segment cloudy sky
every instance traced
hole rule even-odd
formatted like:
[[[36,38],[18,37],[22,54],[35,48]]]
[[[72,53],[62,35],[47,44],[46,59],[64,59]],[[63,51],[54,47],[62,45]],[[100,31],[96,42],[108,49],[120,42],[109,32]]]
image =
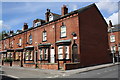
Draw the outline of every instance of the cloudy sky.
[[[70,2],[72,1],[66,2],[53,2],[55,1],[51,2],[43,2],[39,1],[39,2],[28,1],[24,2],[19,2],[15,1],[11,2],[6,0],[5,1],[0,3],[0,7],[2,11],[0,11],[0,31],[5,30],[12,30],[16,31],[18,29],[22,29],[23,24],[26,22],[28,23],[29,27],[33,27],[32,26],[33,23],[32,23],[34,19],[39,18],[44,20],[45,18],[45,13],[47,8],[51,9],[51,12],[59,14],[61,14],[61,7],[63,4],[67,5],[68,9],[69,7],[69,12],[73,11],[82,7],[89,5],[93,3],[95,3],[100,11],[107,22],[109,21],[107,20],[112,20],[113,24],[118,24],[118,4],[117,0],[116,1],[110,0],[99,0],[96,2]]]

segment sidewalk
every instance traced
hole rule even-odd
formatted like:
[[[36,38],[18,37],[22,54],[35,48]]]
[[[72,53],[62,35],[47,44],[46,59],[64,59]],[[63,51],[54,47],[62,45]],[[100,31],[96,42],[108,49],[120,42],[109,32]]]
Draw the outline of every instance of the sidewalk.
[[[70,70],[63,71],[59,70],[54,70],[40,69],[27,68],[21,67],[12,67],[2,66],[2,70],[5,71],[5,75],[10,75],[20,78],[29,78],[27,77],[32,78],[56,78],[60,76],[67,76],[68,75],[80,73],[93,70],[103,68],[112,66],[117,65],[118,65],[118,63],[112,64],[114,63],[108,63],[110,64],[105,64],[94,66],[82,68]]]

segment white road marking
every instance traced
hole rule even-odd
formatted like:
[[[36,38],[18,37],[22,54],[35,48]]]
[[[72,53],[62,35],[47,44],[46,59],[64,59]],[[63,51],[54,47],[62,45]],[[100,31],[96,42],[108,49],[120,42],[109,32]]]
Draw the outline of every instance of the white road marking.
[[[14,78],[20,78],[18,77],[11,75],[6,75],[6,76]]]

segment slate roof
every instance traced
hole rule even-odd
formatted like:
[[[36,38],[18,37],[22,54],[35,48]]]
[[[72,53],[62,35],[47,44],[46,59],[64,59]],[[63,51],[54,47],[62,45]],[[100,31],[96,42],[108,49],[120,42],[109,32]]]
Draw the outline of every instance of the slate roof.
[[[112,26],[115,28],[112,28],[112,32],[116,32],[120,31],[120,24]],[[111,32],[111,29],[109,29],[108,32]]]
[[[95,3],[92,4],[87,6],[74,11],[70,12],[70,13],[63,15],[65,16],[61,16],[61,17],[56,19],[42,24],[43,25],[37,26],[40,27],[44,25],[48,24],[52,22],[54,22],[58,20],[69,16],[77,13],[80,13],[94,6],[96,7]],[[38,28],[36,27],[32,27],[30,28],[25,30],[19,33],[20,34],[26,32],[35,28]],[[15,35],[7,37],[8,38],[1,39],[4,40],[11,37],[18,35],[19,34],[15,34]]]

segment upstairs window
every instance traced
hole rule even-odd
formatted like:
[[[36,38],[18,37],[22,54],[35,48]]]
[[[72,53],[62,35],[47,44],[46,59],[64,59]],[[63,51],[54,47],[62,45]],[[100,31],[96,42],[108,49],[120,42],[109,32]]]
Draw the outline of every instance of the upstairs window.
[[[110,38],[110,42],[115,42],[115,35],[111,35]]]
[[[22,39],[20,37],[19,42],[19,46],[22,46]]]
[[[61,27],[61,38],[64,37],[66,37],[66,26],[64,25],[62,26]]]
[[[13,41],[11,41],[10,46],[10,48],[13,48]]]
[[[34,22],[34,27],[40,26],[41,24],[41,22],[36,22],[35,24]]]
[[[51,13],[49,16],[49,21],[52,21],[53,19],[53,15]]]
[[[32,35],[30,35],[29,38],[29,44],[32,44]]]
[[[47,35],[46,31],[43,31],[43,41],[47,41]]]

